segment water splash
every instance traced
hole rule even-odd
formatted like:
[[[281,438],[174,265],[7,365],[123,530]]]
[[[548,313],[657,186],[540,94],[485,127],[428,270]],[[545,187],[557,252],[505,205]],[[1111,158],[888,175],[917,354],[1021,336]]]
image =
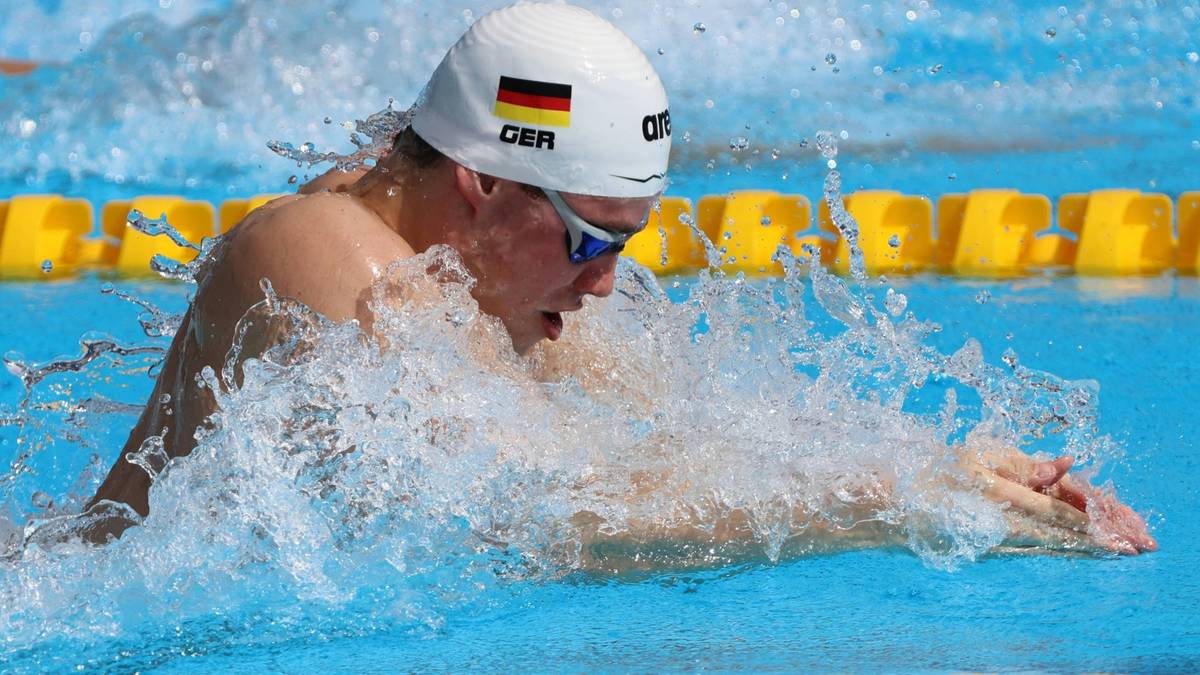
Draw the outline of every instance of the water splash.
[[[332,324],[263,285],[264,298],[247,316],[286,319],[296,337],[242,363],[243,379],[207,370],[201,379],[219,406],[189,457],[166,462],[156,436],[130,457],[153,478],[147,519],[110,504],[73,518],[46,506],[64,501],[43,489],[0,569],[0,599],[29,611],[0,618],[14,644],[37,645],[46,621],[60,622],[59,637],[129,636],[169,623],[201,624],[217,609],[268,618],[262,640],[284,639],[301,619],[332,633],[349,630],[347,615],[376,628],[401,623],[437,627],[447,612],[523,580],[556,578],[589,563],[577,519],[584,513],[606,535],[717,522],[735,512],[749,513],[756,545],[770,558],[820,549],[794,533],[807,531],[795,514],[811,514],[810,528],[850,529],[863,519],[900,529],[904,545],[933,565],[952,567],[980,556],[1003,539],[1008,527],[1001,509],[957,481],[951,445],[969,432],[1013,442],[1059,439],[1083,460],[1109,452],[1095,428],[1095,387],[1023,369],[1014,359],[1003,368],[988,365],[974,341],[946,356],[926,344],[936,326],[908,315],[894,292],[881,309],[819,265],[801,265],[781,246],[785,278],[751,284],[741,277],[704,274],[681,302],[670,301],[649,272],[622,260],[613,296],[569,317],[564,340],[525,359],[516,355],[501,324],[481,312],[469,294],[474,281],[451,250],[439,248],[393,266],[374,290],[377,338],[365,338],[354,324]],[[69,534],[105,518],[121,518],[140,525],[106,548],[81,548]],[[905,410],[915,391],[930,385],[947,386],[944,404],[921,414]],[[729,553],[708,549],[665,557],[661,564],[721,564]],[[957,403],[960,388],[983,400],[980,418]],[[125,599],[133,594],[144,600],[132,614]]]
[[[145,335],[152,338],[161,337],[173,337],[182,323],[183,315],[168,313],[147,300],[118,289],[112,284],[107,282],[100,287],[101,294],[112,295],[143,309],[144,313],[139,316],[138,320]],[[171,278],[194,279],[193,275],[167,276]]]
[[[313,167],[324,164],[332,164],[335,169],[346,172],[370,165],[390,150],[394,139],[399,132],[410,125],[412,109],[401,112],[394,111],[390,99],[387,107],[370,115],[364,120],[356,120],[353,125],[354,132],[349,137],[356,150],[349,154],[342,154],[334,151],[316,152],[314,143],[306,142],[297,147],[287,142],[272,140],[266,145],[278,155],[296,162],[298,166]],[[365,140],[360,134],[366,134]]]
[[[46,474],[60,470],[58,455],[65,445],[83,451],[94,445],[88,437],[107,438],[100,430],[114,422],[124,429],[143,406],[111,400],[101,392],[105,381],[156,375],[168,348],[161,338],[172,338],[182,324],[182,314],[167,313],[150,301],[120,290],[108,281],[100,286],[101,294],[119,298],[144,310],[136,319],[148,341],[141,344],[123,342],[103,333],[89,332],[80,338],[81,356],[54,359],[42,364],[31,363],[18,353],[5,354],[5,369],[20,380],[24,393],[14,410],[0,410],[0,424],[17,428],[14,447],[5,472],[0,475],[0,503],[6,506],[13,523],[21,522],[21,495],[27,494],[35,509],[20,534],[0,516],[0,557],[11,559],[30,547],[58,545],[106,518],[137,522],[124,506],[103,506],[80,513],[81,506],[89,501],[103,475],[99,453],[91,453],[82,472],[60,499],[49,498],[42,488],[61,483],[61,477]],[[148,236],[166,236],[174,245],[198,252],[196,258],[186,264],[157,254],[150,262],[150,268],[165,277],[193,284],[208,264],[221,238],[205,238],[199,245],[188,240],[163,217],[151,219],[134,209],[127,217],[128,226]],[[128,457],[155,478],[166,465],[160,441],[157,448],[149,441]]]
[[[828,131],[819,131],[815,136],[817,146],[829,169],[824,180],[823,197],[829,209],[831,219],[841,236],[847,243],[850,257],[849,266],[852,277],[859,283],[866,283],[867,277],[862,250],[858,242],[858,227],[856,222],[846,209],[841,193],[841,175],[837,168],[838,147],[835,134]]]

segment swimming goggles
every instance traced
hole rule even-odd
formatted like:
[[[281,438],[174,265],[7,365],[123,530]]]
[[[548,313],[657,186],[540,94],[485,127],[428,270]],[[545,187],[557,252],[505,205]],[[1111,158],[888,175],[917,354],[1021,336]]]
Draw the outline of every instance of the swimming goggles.
[[[581,264],[608,253],[620,253],[630,239],[644,229],[649,220],[649,211],[637,230],[630,232],[619,232],[593,225],[582,218],[566,203],[558,192],[550,189],[540,188],[547,197],[565,226],[567,233],[567,248],[570,261],[575,264]]]

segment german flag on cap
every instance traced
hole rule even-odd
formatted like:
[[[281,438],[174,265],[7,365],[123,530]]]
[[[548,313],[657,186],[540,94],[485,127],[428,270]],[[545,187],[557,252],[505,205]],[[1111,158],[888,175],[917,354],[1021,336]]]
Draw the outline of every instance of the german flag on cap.
[[[532,125],[543,126],[570,127],[571,85],[545,82],[501,76],[495,106],[495,116]]]

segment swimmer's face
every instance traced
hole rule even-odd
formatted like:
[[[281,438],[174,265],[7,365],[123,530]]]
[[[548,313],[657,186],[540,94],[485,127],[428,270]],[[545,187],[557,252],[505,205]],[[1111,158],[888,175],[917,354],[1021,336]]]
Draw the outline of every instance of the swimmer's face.
[[[473,222],[462,242],[453,243],[479,282],[474,294],[484,311],[497,317],[504,323],[518,352],[524,353],[542,339],[557,340],[564,329],[563,314],[580,309],[585,296],[605,297],[613,291],[616,253],[607,253],[581,264],[572,263],[568,257],[565,226],[548,199],[514,182],[495,179],[484,198],[476,202]],[[642,226],[655,198],[621,199],[585,196],[562,193],[563,199],[576,214],[593,224],[615,232],[634,232]]]

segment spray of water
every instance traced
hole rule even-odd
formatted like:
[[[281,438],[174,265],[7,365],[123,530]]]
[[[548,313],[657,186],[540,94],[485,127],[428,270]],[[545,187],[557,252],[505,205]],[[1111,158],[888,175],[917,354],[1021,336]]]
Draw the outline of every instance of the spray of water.
[[[516,356],[501,323],[480,311],[470,294],[474,281],[453,251],[440,246],[392,266],[374,288],[375,333],[366,337],[355,324],[333,324],[263,284],[263,299],[243,321],[278,320],[291,327],[285,341],[241,363],[242,379],[234,378],[241,338],[220,373],[207,369],[196,384],[214,396],[218,410],[197,434],[198,445],[190,456],[168,461],[160,437],[151,436],[129,458],[152,478],[148,518],[108,502],[80,515],[78,493],[40,490],[20,505],[5,495],[12,521],[0,570],[0,605],[23,609],[0,615],[0,629],[17,648],[50,648],[46,638],[88,640],[160,629],[165,616],[175,625],[201,625],[232,606],[247,621],[269,620],[264,639],[282,639],[302,624],[331,634],[405,623],[436,627],[450,610],[531,579],[552,579],[622,557],[630,567],[716,565],[756,557],[766,560],[824,550],[832,534],[875,529],[935,567],[953,568],[992,550],[1008,537],[1012,520],[965,478],[957,461],[957,445],[1054,441],[1082,461],[1108,457],[1112,449],[1096,429],[1096,387],[1027,369],[1006,354],[1006,369],[988,364],[974,340],[947,356],[927,344],[937,326],[907,313],[904,296],[889,290],[878,307],[854,245],[849,283],[779,250],[783,278],[754,282],[720,273],[721,252],[689,221],[705,245],[710,266],[673,302],[648,271],[622,259],[613,296],[569,318],[564,340],[527,357]],[[85,340],[83,357],[40,366],[5,360],[31,393],[50,375],[85,368],[102,357],[161,356],[162,344],[128,347]],[[736,545],[648,546],[661,533],[689,530],[716,542],[723,523],[743,519],[752,536]],[[107,286],[103,291],[140,305],[143,330],[151,341],[170,335],[181,319]],[[117,518],[137,525],[103,548],[84,545],[78,535],[100,521]],[[192,283],[218,248],[206,239],[192,264],[154,262],[162,275]],[[851,243],[857,227],[840,206],[836,170],[825,186],[836,225]],[[181,242],[169,224],[133,214],[130,225]],[[940,406],[913,411],[914,396],[929,387],[945,389]],[[10,483],[27,474],[30,454],[18,457],[1,479]],[[960,390],[979,396],[982,409],[970,413],[957,404]],[[817,134],[821,152],[832,162],[838,150],[831,135]],[[636,544],[629,552],[595,547],[595,538]],[[95,486],[95,461],[76,484]],[[24,403],[13,423],[31,424],[30,408]]]

